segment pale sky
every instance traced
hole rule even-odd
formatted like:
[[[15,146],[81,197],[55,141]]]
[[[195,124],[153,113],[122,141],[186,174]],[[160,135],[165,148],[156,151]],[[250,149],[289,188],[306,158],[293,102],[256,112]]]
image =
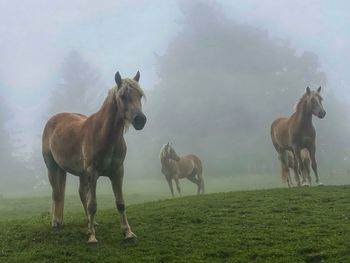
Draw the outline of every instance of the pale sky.
[[[133,76],[138,69],[141,73],[141,84],[144,89],[151,89],[157,81],[155,54],[164,54],[170,41],[180,29],[181,13],[179,1],[171,0],[135,0],[123,1],[101,0],[97,1],[87,0],[62,0],[58,1],[32,0],[0,0],[0,88],[15,115],[12,125],[14,129],[25,133],[24,138],[30,139],[31,133],[29,127],[38,127],[38,115],[46,102],[54,79],[65,55],[73,48],[78,51],[101,71],[108,84],[113,85],[113,77],[116,70],[120,71],[123,76]],[[228,18],[267,30],[273,38],[281,38],[287,40],[298,51],[312,51],[319,57],[322,69],[326,72],[329,81],[326,87],[340,93],[343,98],[350,98],[350,75],[347,71],[350,67],[350,1],[342,0],[327,1],[323,0],[243,0],[231,1],[219,0]],[[101,87],[107,90],[110,87]]]

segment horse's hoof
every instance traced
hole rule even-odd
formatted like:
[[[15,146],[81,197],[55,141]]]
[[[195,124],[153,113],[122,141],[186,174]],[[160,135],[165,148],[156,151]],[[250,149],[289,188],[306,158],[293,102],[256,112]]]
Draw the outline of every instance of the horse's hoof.
[[[125,235],[124,237],[124,241],[129,242],[135,242],[137,241],[137,237],[134,233],[130,231],[130,232]]]
[[[63,225],[55,221],[56,222],[52,222],[52,228],[56,229],[60,229],[64,226]]]
[[[303,183],[302,186],[305,187],[309,187],[310,185],[306,183]]]
[[[324,184],[320,182],[316,185],[319,186],[324,186]]]
[[[89,244],[94,244],[98,242],[95,236],[96,235],[92,235],[88,238],[90,239],[86,242]]]

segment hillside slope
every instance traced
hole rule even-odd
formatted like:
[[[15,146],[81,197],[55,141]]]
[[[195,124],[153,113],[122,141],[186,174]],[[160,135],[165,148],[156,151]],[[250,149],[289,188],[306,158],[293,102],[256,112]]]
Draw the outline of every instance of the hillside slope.
[[[127,210],[130,223],[134,232],[138,235],[138,243],[126,243],[122,241],[119,225],[119,217],[114,209],[99,210],[97,216],[97,238],[100,242],[96,245],[88,245],[84,217],[82,213],[69,213],[65,215],[65,227],[60,230],[52,230],[49,225],[50,217],[47,213],[24,220],[16,220],[0,222],[0,262],[350,262],[350,186],[332,186],[324,187],[262,190],[212,194],[201,196],[193,196],[129,206]]]

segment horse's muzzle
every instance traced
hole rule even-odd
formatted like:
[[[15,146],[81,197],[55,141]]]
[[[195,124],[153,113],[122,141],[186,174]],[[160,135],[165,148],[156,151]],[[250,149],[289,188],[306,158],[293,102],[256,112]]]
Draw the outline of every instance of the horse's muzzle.
[[[138,113],[137,113],[133,120],[132,124],[133,126],[136,130],[140,130],[143,129],[146,123],[147,118],[146,117],[142,112]]]
[[[322,119],[325,117],[326,113],[325,109],[324,111],[323,109],[318,115],[319,118]]]

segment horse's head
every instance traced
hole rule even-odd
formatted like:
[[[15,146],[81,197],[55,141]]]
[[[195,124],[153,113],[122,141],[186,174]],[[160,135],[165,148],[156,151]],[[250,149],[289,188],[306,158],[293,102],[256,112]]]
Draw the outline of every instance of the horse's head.
[[[316,116],[321,119],[325,117],[326,113],[326,112],[323,107],[322,102],[323,99],[321,95],[320,96],[321,89],[321,85],[317,90],[313,91],[308,87],[306,88],[307,102],[307,106],[310,111]]]
[[[117,94],[116,92],[117,99],[121,100],[123,105],[124,115],[125,120],[132,124],[136,130],[141,130],[145,126],[146,120],[146,116],[143,114],[141,100],[144,95],[142,90],[139,85],[140,74],[139,70],[133,79],[127,79],[129,78],[122,79],[118,71],[115,75],[115,81],[117,85]]]
[[[179,162],[180,158],[177,154],[173,148],[170,143],[167,143],[164,148],[163,150],[164,152],[164,156],[168,159],[174,160]]]

